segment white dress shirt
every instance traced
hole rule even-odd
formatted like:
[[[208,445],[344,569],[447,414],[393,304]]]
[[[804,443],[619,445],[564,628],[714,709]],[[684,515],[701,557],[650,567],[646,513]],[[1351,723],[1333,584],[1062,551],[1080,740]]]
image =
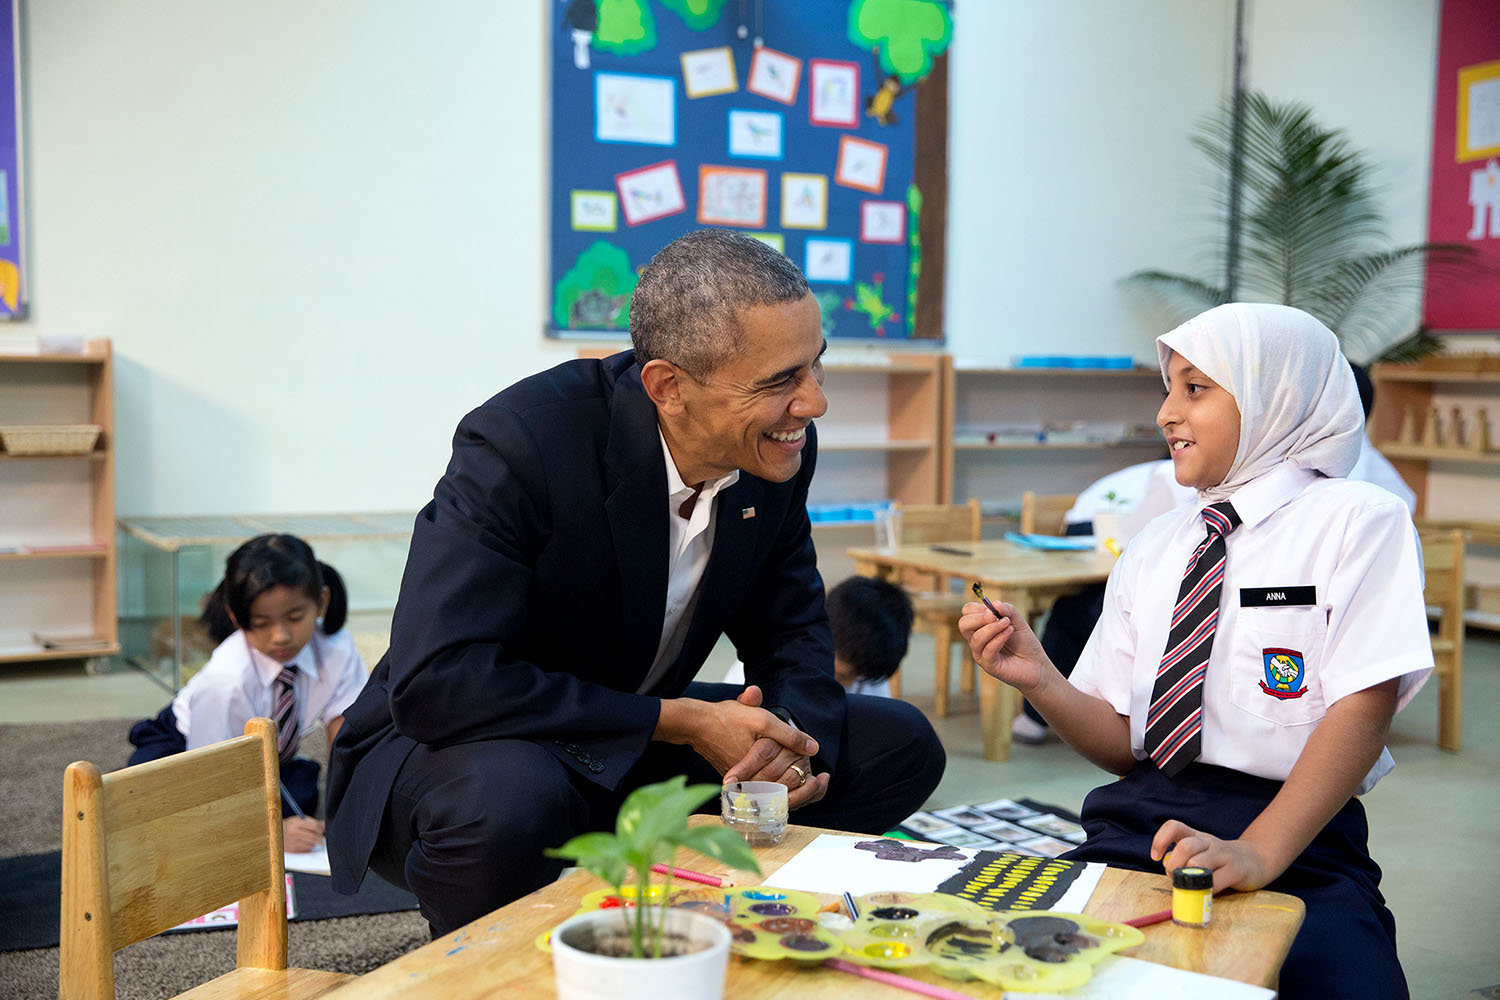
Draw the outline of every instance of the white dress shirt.
[[[245,723],[255,717],[273,718],[274,683],[283,665],[252,648],[243,631],[236,631],[217,647],[206,664],[173,699],[173,710],[178,728],[186,739],[189,750],[243,735]],[[292,662],[298,669],[295,690],[300,732],[304,733],[320,722],[325,724],[342,715],[362,690],[369,673],[347,628],[327,636],[320,629]]]
[[[1227,539],[1227,560],[1217,627],[1204,684],[1201,762],[1284,781],[1328,707],[1343,697],[1399,677],[1398,710],[1411,700],[1433,667],[1422,589],[1421,556],[1408,510],[1396,497],[1371,485],[1283,465],[1246,484],[1230,498],[1243,523]],[[1143,760],[1145,722],[1177,595],[1188,559],[1205,534],[1201,501],[1153,520],[1117,561],[1107,584],[1103,613],[1070,679],[1077,689],[1102,699],[1129,718],[1132,752]],[[1290,691],[1279,687],[1271,673],[1272,650],[1291,651],[1303,666]],[[1316,589],[1311,601],[1242,607],[1242,598],[1310,586]],[[1367,791],[1394,766],[1388,751],[1384,750],[1358,791]]]
[[[717,515],[717,495],[738,481],[740,473],[738,469],[704,486],[698,493],[690,517],[682,518],[680,508],[694,493],[694,488],[684,483],[664,437],[658,427],[666,466],[668,494],[668,581],[664,619],[657,651],[650,670],[636,693],[649,694],[667,672],[681,650],[697,599],[698,589],[712,549]]]

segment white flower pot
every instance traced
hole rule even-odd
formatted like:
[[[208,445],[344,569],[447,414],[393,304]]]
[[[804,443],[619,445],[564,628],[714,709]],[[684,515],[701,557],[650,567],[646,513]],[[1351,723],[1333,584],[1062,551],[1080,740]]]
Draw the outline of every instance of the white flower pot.
[[[719,920],[683,909],[668,909],[665,929],[708,944],[707,948],[684,955],[654,959],[619,958],[594,954],[570,944],[600,925],[619,925],[624,917],[634,917],[633,910],[608,909],[585,912],[563,922],[552,932],[551,941],[557,994],[560,1000],[720,1000],[723,994],[731,940],[727,926]]]

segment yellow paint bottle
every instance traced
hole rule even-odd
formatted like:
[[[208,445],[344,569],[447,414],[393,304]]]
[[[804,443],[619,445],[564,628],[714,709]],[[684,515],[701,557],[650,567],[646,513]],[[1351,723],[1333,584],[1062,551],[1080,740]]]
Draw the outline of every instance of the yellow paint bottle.
[[[1184,926],[1201,928],[1209,925],[1212,899],[1213,873],[1207,869],[1199,867],[1186,867],[1173,870],[1172,918],[1174,923]]]

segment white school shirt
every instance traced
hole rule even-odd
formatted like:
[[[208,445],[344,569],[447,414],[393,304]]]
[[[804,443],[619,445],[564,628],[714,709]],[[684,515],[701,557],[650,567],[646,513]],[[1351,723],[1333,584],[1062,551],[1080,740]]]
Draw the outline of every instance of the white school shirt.
[[[1230,500],[1243,522],[1227,539],[1227,560],[1217,626],[1204,684],[1201,761],[1273,780],[1285,780],[1328,706],[1346,696],[1399,676],[1398,711],[1411,700],[1433,669],[1419,552],[1410,514],[1398,498],[1374,486],[1283,465],[1240,488]],[[1166,644],[1171,614],[1190,555],[1205,536],[1201,502],[1155,519],[1126,549],[1108,578],[1103,613],[1070,679],[1078,690],[1103,699],[1130,720],[1131,747],[1136,759],[1145,759],[1144,730],[1157,671]],[[1242,606],[1241,600],[1308,586],[1316,589],[1308,605]],[[1358,789],[1365,793],[1395,765],[1386,749]],[[1301,663],[1300,677],[1290,678],[1286,668]]]
[[[236,631],[217,647],[206,664],[174,698],[173,709],[177,726],[186,739],[189,750],[243,735],[246,722],[253,717],[272,718],[274,699],[273,685],[283,665],[252,648],[243,631]],[[321,721],[323,725],[344,714],[363,688],[369,673],[346,628],[328,636],[315,629],[314,636],[292,662],[299,668],[295,686],[299,731],[304,733]]]
[[[717,513],[717,495],[738,481],[741,472],[737,469],[711,483],[706,483],[698,494],[690,517],[684,520],[679,513],[680,507],[694,493],[693,488],[683,482],[664,436],[658,426],[666,467],[668,496],[668,581],[663,625],[658,648],[649,672],[636,691],[641,694],[650,693],[666,673],[680,651],[696,604],[698,589],[712,549]]]

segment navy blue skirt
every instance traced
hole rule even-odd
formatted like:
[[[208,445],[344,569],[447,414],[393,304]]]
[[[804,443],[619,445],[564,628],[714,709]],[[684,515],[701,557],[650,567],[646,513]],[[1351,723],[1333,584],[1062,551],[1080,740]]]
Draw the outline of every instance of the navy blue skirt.
[[[1410,995],[1396,952],[1395,922],[1379,890],[1380,870],[1368,853],[1368,826],[1363,805],[1352,797],[1286,871],[1266,888],[1300,897],[1306,905],[1306,918],[1283,965],[1279,985],[1281,998],[1405,998]],[[1080,817],[1088,837],[1084,844],[1062,857],[1161,874],[1162,865],[1149,857],[1152,839],[1163,823],[1174,819],[1222,839],[1237,839],[1280,790],[1282,783],[1195,761],[1170,780],[1148,758],[1121,779],[1095,789],[1086,797]]]
[[[177,725],[172,705],[170,703],[155,717],[135,723],[129,733],[129,742],[135,747],[128,761],[129,766],[187,751],[187,741]],[[319,800],[318,779],[320,768],[318,763],[306,758],[298,757],[280,764],[281,783],[295,800],[299,808],[308,816],[316,815]],[[282,807],[284,815],[292,815],[291,810],[283,800]]]

